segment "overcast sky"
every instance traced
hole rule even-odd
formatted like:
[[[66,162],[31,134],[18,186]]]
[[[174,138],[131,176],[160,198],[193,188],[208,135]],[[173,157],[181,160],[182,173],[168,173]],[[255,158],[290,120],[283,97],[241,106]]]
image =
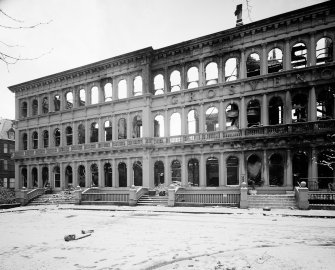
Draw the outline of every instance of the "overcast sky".
[[[0,9],[13,18],[24,22],[19,23],[9,19],[0,13],[0,25],[25,26],[49,22],[32,29],[5,29],[0,26],[0,52],[5,52],[26,58],[38,58],[34,60],[21,61],[7,67],[4,63],[0,62],[0,118],[15,119],[15,108],[14,95],[6,88],[9,86],[91,63],[136,50],[151,46],[156,49],[234,27],[236,23],[234,12],[237,4],[243,3],[243,24],[262,19],[275,15],[322,2],[325,0],[250,0],[251,9],[249,18],[244,0],[0,0]],[[1,42],[17,46],[9,48]]]

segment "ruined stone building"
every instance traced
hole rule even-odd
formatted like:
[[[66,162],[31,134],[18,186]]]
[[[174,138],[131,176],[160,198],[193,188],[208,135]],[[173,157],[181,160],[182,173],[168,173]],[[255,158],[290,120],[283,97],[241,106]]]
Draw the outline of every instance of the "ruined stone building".
[[[174,182],[195,193],[225,191],[238,191],[242,181],[255,185],[261,193],[282,193],[290,190],[302,180],[307,181],[311,190],[327,189],[328,185],[335,178],[331,163],[332,155],[332,135],[335,130],[335,65],[334,61],[335,19],[335,8],[333,2],[329,1],[244,25],[239,21],[236,27],[155,50],[150,47],[9,87],[15,95],[16,105],[15,185],[17,190],[24,186],[30,189],[44,186],[48,181],[55,190],[73,186],[90,187],[95,186],[112,191],[129,189],[132,185],[153,188],[160,184],[167,186]]]

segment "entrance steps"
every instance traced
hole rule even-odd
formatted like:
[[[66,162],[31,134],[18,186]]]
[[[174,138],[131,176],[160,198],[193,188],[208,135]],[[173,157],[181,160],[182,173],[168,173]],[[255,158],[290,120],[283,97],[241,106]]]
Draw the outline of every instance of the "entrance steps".
[[[284,209],[291,208],[289,209],[295,208],[293,209],[297,208],[296,202],[295,200],[295,196],[296,195],[288,193],[290,194],[275,194],[277,195],[272,194],[250,195],[248,196],[248,200],[249,208],[262,208],[266,207],[276,209]]]
[[[28,204],[29,206],[48,205],[67,204],[75,204],[75,201],[74,194],[70,194],[62,192],[58,193],[48,194],[44,194],[38,197],[33,200]]]
[[[160,196],[156,195],[154,196],[144,195],[142,196],[141,196],[137,203],[137,205],[147,205],[156,206],[158,205],[163,206],[167,206],[168,204],[168,197],[166,196]]]

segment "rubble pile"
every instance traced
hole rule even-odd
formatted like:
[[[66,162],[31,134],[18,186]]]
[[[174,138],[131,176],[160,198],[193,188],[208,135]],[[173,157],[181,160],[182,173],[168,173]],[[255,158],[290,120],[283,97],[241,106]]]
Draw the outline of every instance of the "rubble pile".
[[[0,204],[11,204],[16,203],[15,198],[15,191],[10,189],[0,187]]]

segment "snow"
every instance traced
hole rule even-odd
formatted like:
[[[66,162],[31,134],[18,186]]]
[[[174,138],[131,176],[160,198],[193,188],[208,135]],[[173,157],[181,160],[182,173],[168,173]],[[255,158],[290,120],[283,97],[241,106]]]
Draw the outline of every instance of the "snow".
[[[163,212],[152,211],[153,208],[120,208],[128,211],[104,211],[84,210],[84,208],[70,209],[54,206],[42,207],[35,208],[20,208],[16,210],[0,212],[0,269],[49,269],[197,269],[335,269],[335,219],[306,218],[268,214],[233,211],[230,215]],[[64,242],[64,236],[71,234],[82,237],[81,230],[94,230],[91,236],[75,241]]]

